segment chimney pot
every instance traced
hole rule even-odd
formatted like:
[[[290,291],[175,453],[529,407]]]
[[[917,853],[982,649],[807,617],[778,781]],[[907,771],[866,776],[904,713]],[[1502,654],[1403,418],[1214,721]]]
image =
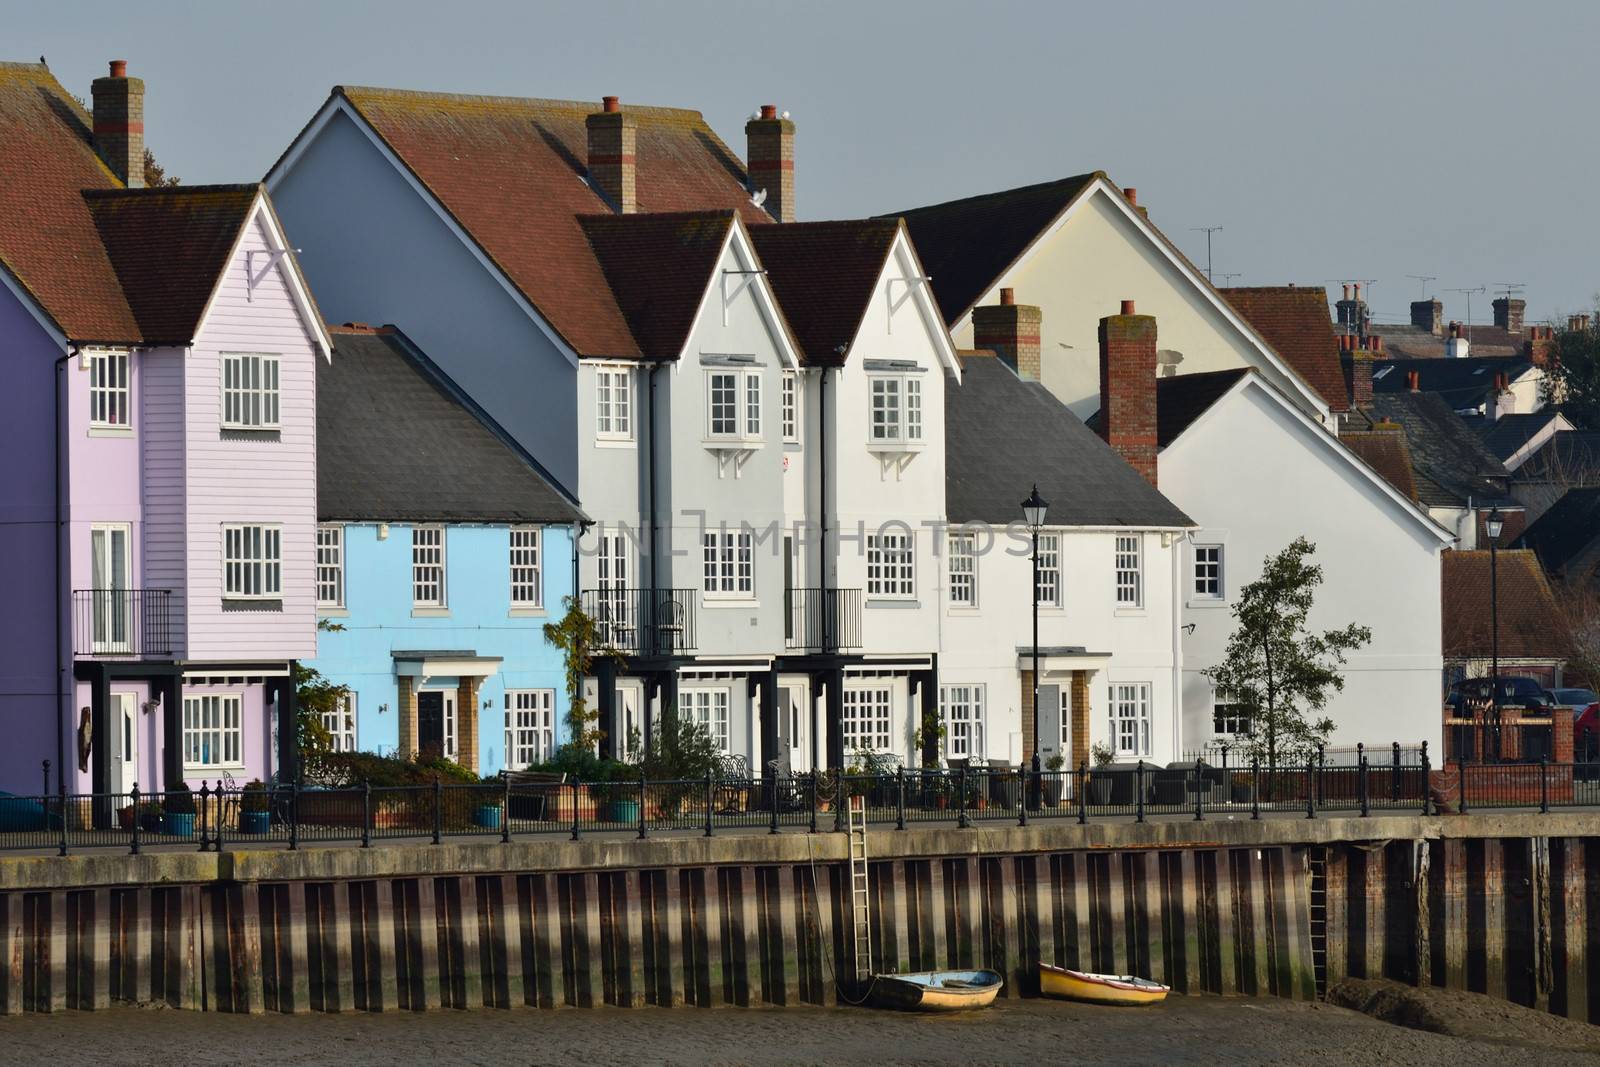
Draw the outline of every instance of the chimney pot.
[[[776,105],[770,104],[765,104],[760,106],[760,117],[765,120],[772,120],[777,118],[777,110]]]
[[[1420,372],[1413,370],[1407,372],[1406,378],[1408,390],[1412,392],[1416,392],[1420,391]]]
[[[1122,315],[1102,318],[1099,324],[1100,397],[1099,431],[1104,441],[1152,485],[1158,485],[1156,406],[1158,359],[1156,321],[1151,317],[1134,315],[1133,301],[1122,301]]]
[[[1361,283],[1353,283],[1353,290],[1354,298],[1359,301],[1360,299],[1361,287]]]
[[[1135,307],[1135,301],[1131,299],[1121,300],[1120,307],[1120,314],[1124,316],[1131,316],[1136,314]]]
[[[122,59],[109,60],[109,77],[116,78],[126,78],[127,61]]]
[[[616,96],[603,96],[603,112],[608,113],[618,113],[620,110],[619,98]]]
[[[1348,301],[1351,297],[1351,286],[1347,283],[1342,286],[1342,292],[1343,294],[1342,299]]]
[[[1123,193],[1128,203],[1133,206],[1138,206],[1137,188],[1133,187],[1125,187]]]
[[[1000,304],[1006,306],[1010,306],[1015,304],[1014,289],[1008,287],[1000,289]]]

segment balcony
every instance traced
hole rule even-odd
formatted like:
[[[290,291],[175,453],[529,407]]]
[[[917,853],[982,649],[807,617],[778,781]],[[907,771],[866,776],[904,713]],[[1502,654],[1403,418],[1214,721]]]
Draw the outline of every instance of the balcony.
[[[785,648],[792,650],[822,652],[859,649],[862,643],[862,602],[860,589],[797,588],[785,590]]]
[[[173,655],[172,596],[169,589],[82,589],[73,591],[73,648],[75,656],[82,658],[113,658],[130,659],[165,658]]]
[[[696,651],[697,589],[614,588],[599,590],[584,590],[581,595],[582,610],[595,620],[598,645],[629,655],[668,656]]]

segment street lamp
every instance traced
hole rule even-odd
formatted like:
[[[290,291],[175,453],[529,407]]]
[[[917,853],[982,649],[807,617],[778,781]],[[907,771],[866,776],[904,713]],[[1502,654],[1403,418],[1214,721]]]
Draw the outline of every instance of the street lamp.
[[[1039,663],[1039,541],[1040,529],[1044,524],[1048,505],[1040,495],[1035,483],[1029,496],[1021,505],[1025,520],[1032,533],[1032,695],[1033,699],[1032,736],[1032,765],[1034,785],[1032,795],[1026,799],[1030,807],[1039,808],[1042,766],[1039,744],[1039,723],[1040,715],[1039,698],[1040,686]]]
[[[1489,543],[1491,564],[1491,648],[1492,654],[1491,677],[1491,719],[1493,726],[1493,744],[1495,760],[1499,762],[1502,754],[1501,721],[1498,652],[1497,561],[1497,542],[1503,530],[1503,520],[1496,506],[1485,519],[1484,528]]]

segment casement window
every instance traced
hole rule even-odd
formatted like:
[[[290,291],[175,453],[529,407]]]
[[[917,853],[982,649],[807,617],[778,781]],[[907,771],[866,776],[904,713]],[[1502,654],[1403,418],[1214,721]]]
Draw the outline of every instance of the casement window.
[[[123,428],[131,426],[129,379],[130,357],[127,351],[92,350],[87,355],[90,378],[90,426],[105,428],[112,427]]]
[[[184,770],[204,770],[242,767],[242,697],[238,695],[196,695],[183,697],[183,727],[182,742]]]
[[[1244,705],[1227,700],[1225,694],[1218,693],[1214,699],[1213,716],[1213,733],[1220,737],[1245,737],[1250,735],[1252,719],[1249,709]]]
[[[507,690],[505,696],[505,748],[507,769],[514,771],[520,771],[549,759],[554,754],[554,713],[555,691],[551,689],[529,689],[525,690]]]
[[[799,385],[797,372],[786,370],[782,372],[781,387],[781,421],[782,437],[785,442],[799,442]]]
[[[732,752],[729,728],[729,709],[730,691],[725,688],[690,688],[680,689],[678,707],[680,715],[687,715],[687,720],[704,728],[721,753],[726,754]]]
[[[596,391],[596,437],[603,440],[626,441],[633,439],[632,408],[632,369],[623,367],[599,367],[595,369]]]
[[[1151,687],[1149,683],[1119,683],[1109,684],[1110,733],[1113,748],[1118,756],[1146,757],[1150,756],[1151,714]]]
[[[1037,581],[1037,595],[1040,606],[1058,607],[1062,605],[1061,541],[1058,533],[1041,533],[1038,542]]]
[[[706,532],[703,536],[703,591],[708,598],[750,598],[754,596],[753,579],[753,534],[747,531],[718,530]]]
[[[446,606],[446,577],[444,529],[438,525],[414,526],[412,532],[413,606],[420,608],[442,608]]]
[[[317,606],[325,608],[338,608],[344,606],[344,563],[343,540],[344,526],[335,524],[318,525],[316,544],[316,572]]]
[[[1223,549],[1221,545],[1195,545],[1194,553],[1193,596],[1200,599],[1223,599]]]
[[[892,691],[889,687],[869,686],[846,686],[842,692],[842,717],[844,746],[847,753],[859,750],[886,752],[892,750]]]
[[[224,598],[230,600],[274,600],[281,597],[281,528],[276,525],[254,524],[229,524],[223,526],[224,572]]]
[[[1116,604],[1118,608],[1142,608],[1142,537],[1136,535],[1118,535],[1115,539],[1115,576]]]
[[[510,601],[513,609],[536,609],[542,606],[542,529],[535,526],[515,526],[510,529]]]
[[[948,539],[949,602],[952,607],[977,607],[977,563],[976,536],[970,533],[950,532]]]
[[[280,364],[279,357],[272,355],[223,353],[222,358],[222,425],[224,429],[253,430],[278,430],[280,398],[279,383]]]
[[[873,598],[910,599],[916,596],[914,536],[907,533],[868,534],[866,551],[867,569],[867,596]]]
[[[597,618],[599,637],[603,643],[623,643],[631,637],[631,624],[628,598],[628,591],[631,573],[631,559],[627,536],[621,532],[598,534],[596,568],[598,597]]]
[[[346,694],[332,711],[326,711],[321,716],[322,724],[331,737],[333,752],[357,752],[357,695],[352,692]]]
[[[92,596],[92,650],[99,653],[132,651],[133,634],[133,598],[130,593],[131,575],[131,525],[124,523],[93,524],[90,531]]]
[[[917,443],[923,439],[923,416],[921,379],[910,376],[890,376],[874,375],[869,378],[870,426],[869,432],[871,444],[896,443]]]
[[[761,380],[759,370],[719,369],[707,372],[708,436],[715,438],[758,438],[761,433]]]
[[[948,685],[941,687],[941,706],[946,735],[945,746],[947,758],[962,759],[985,755],[984,736],[984,685]]]

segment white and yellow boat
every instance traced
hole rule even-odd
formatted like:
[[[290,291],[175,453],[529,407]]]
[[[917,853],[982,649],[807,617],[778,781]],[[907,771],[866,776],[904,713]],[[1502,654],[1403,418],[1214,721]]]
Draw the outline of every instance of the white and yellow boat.
[[[1044,995],[1100,1004],[1120,1006],[1139,1006],[1162,1002],[1170,991],[1169,987],[1148,979],[1131,976],[1117,976],[1083,972],[1041,963],[1039,967],[1040,991]]]
[[[875,975],[872,981],[872,998],[878,1006],[910,1011],[935,1012],[965,1011],[987,1007],[993,1002],[1003,985],[1003,977],[994,971],[974,970],[970,971],[938,971],[902,974]]]

